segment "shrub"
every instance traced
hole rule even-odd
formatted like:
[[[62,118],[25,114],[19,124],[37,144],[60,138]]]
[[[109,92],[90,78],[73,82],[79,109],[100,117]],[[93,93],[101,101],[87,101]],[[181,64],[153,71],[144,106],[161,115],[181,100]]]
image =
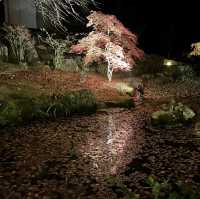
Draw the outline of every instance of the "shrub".
[[[17,123],[21,122],[21,118],[20,116],[21,112],[18,108],[14,102],[8,102],[4,104],[3,105],[1,101],[1,107],[0,112],[1,110],[0,119],[0,124],[1,126],[5,126],[9,124],[10,123],[14,124]]]
[[[164,66],[163,64],[164,58],[156,55],[146,55],[143,60],[137,62],[138,66],[135,70],[136,75],[142,75],[146,74],[154,76],[158,74],[158,73],[162,73],[164,70]]]
[[[39,36],[40,41],[41,41],[45,44],[50,48],[49,52],[52,51],[52,60],[51,65],[50,65],[52,69],[60,69],[64,68],[64,53],[68,51],[66,50],[69,49],[69,45],[71,44],[69,40],[69,39],[64,40],[60,39],[53,38],[55,37],[55,34],[50,34],[44,29],[42,29],[43,33],[45,33],[45,37]]]
[[[108,185],[117,195],[120,194],[120,199],[123,195],[124,197],[122,198],[133,199],[141,199],[145,198],[154,199],[200,199],[200,193],[198,189],[198,188],[191,187],[191,186],[182,182],[177,180],[173,181],[169,181],[165,180],[160,182],[150,175],[143,183],[145,186],[145,190],[149,190],[150,188],[150,192],[147,197],[146,193],[149,191],[143,193],[145,193],[145,197],[142,195],[137,194],[132,190],[124,183],[117,177],[110,177],[105,180]]]
[[[136,35],[132,33],[122,25],[121,21],[120,23],[115,16],[107,15],[100,12],[92,11],[88,17],[89,23],[88,21],[87,27],[91,27],[94,29],[88,35],[80,40],[77,45],[72,45],[71,52],[79,54],[84,54],[85,56],[84,58],[85,66],[94,62],[101,63],[107,63],[107,75],[110,82],[111,80],[113,71],[121,70],[122,71],[129,71],[135,63],[135,59],[141,59],[143,56],[143,51],[137,48],[137,39]]]
[[[171,67],[166,67],[164,71],[164,75],[167,77],[170,77],[174,82],[174,80],[178,81],[182,81],[189,80],[193,79],[195,75],[194,76],[194,72],[192,66],[188,65],[187,65],[180,63],[181,64],[170,66]]]
[[[5,32],[5,38],[9,44],[9,46],[11,50],[12,55],[14,56],[14,60],[18,63],[25,63],[23,62],[31,63],[32,61],[32,60],[37,58],[37,53],[35,49],[35,43],[29,30],[23,26],[10,26],[4,25],[3,29]]]
[[[162,82],[166,80],[167,82],[171,81],[175,81],[175,80],[179,81],[183,81],[194,78],[194,72],[192,66],[173,60],[166,59],[163,57],[162,57],[155,55],[146,55],[144,59],[140,61],[137,62],[138,66],[134,71],[134,74],[137,75],[141,75],[145,78],[150,78],[161,77],[160,79]],[[169,62],[171,65],[166,64]]]
[[[159,182],[156,180],[151,176],[150,175],[146,181],[146,183],[149,185],[152,190],[152,195],[154,199],[200,199],[200,192],[194,189],[188,185],[185,184],[180,181],[174,182],[162,181],[164,182]]]

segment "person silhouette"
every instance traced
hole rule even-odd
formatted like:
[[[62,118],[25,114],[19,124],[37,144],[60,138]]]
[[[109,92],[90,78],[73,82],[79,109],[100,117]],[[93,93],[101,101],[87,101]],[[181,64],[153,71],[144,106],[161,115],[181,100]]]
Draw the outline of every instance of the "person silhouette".
[[[133,98],[134,102],[139,103],[137,102],[141,103],[144,99],[144,88],[143,84],[138,84],[136,88],[135,88],[133,92],[135,92],[133,94]]]

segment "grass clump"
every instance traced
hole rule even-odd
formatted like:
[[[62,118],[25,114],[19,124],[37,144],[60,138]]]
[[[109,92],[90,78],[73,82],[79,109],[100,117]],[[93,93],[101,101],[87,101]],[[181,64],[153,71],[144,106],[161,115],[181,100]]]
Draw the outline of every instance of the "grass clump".
[[[25,63],[29,63],[34,62],[32,61],[38,58],[38,57],[37,53],[35,49],[35,42],[29,30],[23,26],[11,26],[4,25],[3,30],[5,33],[5,39],[8,43],[9,45],[9,58],[12,59],[13,59],[13,61],[19,64]]]
[[[34,120],[49,119],[60,117],[68,116],[75,113],[82,114],[87,114],[92,113],[96,111],[96,102],[95,98],[92,93],[88,90],[79,90],[81,91],[76,91],[64,93],[63,95],[55,96],[42,95],[38,96],[32,96],[22,92],[22,91],[14,93],[9,94],[4,97],[0,96],[0,126],[14,126]]]
[[[120,95],[127,95],[132,96],[134,91],[134,88],[125,83],[121,82],[116,84],[116,88]]]

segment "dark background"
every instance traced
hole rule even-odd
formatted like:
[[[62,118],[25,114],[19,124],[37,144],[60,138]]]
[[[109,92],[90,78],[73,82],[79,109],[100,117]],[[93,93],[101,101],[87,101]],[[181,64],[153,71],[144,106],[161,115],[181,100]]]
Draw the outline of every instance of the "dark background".
[[[132,0],[99,0],[98,9],[106,13],[116,15],[118,19],[122,21],[126,27],[138,35],[139,47],[143,49],[146,53],[153,54],[157,54],[169,57],[169,58],[182,59],[190,50],[190,46],[192,42],[200,41],[200,18],[199,5],[198,5],[190,0],[184,3],[184,1],[178,2],[174,0],[174,2],[160,0],[159,2],[144,0],[140,0],[136,1]],[[4,19],[4,13],[2,4],[0,1],[0,23],[2,23]],[[84,29],[79,28],[80,31]]]
[[[105,12],[111,13],[115,15],[133,32],[137,33],[139,40],[139,45],[145,52],[153,54],[153,53],[178,59],[182,59],[190,50],[191,43],[198,41],[200,41],[200,13],[199,6],[197,2],[195,3],[191,1],[184,2],[184,1],[179,2],[175,0],[173,2],[160,0],[159,2],[144,0],[140,0],[136,1],[132,0],[101,0],[105,3],[100,6]]]
[[[4,11],[3,2],[0,0],[0,25],[3,23],[4,19]]]

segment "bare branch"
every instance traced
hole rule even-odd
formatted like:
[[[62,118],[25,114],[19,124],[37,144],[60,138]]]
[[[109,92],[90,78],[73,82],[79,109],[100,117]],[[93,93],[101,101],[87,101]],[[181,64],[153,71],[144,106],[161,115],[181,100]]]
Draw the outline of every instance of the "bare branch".
[[[71,16],[79,20],[81,20],[83,19],[79,11],[84,10],[88,10],[89,5],[96,5],[95,0],[35,0],[36,7],[37,7],[39,12],[42,15],[44,22],[48,22],[49,23],[55,27],[61,30],[65,30],[63,23],[67,21],[69,16]]]

